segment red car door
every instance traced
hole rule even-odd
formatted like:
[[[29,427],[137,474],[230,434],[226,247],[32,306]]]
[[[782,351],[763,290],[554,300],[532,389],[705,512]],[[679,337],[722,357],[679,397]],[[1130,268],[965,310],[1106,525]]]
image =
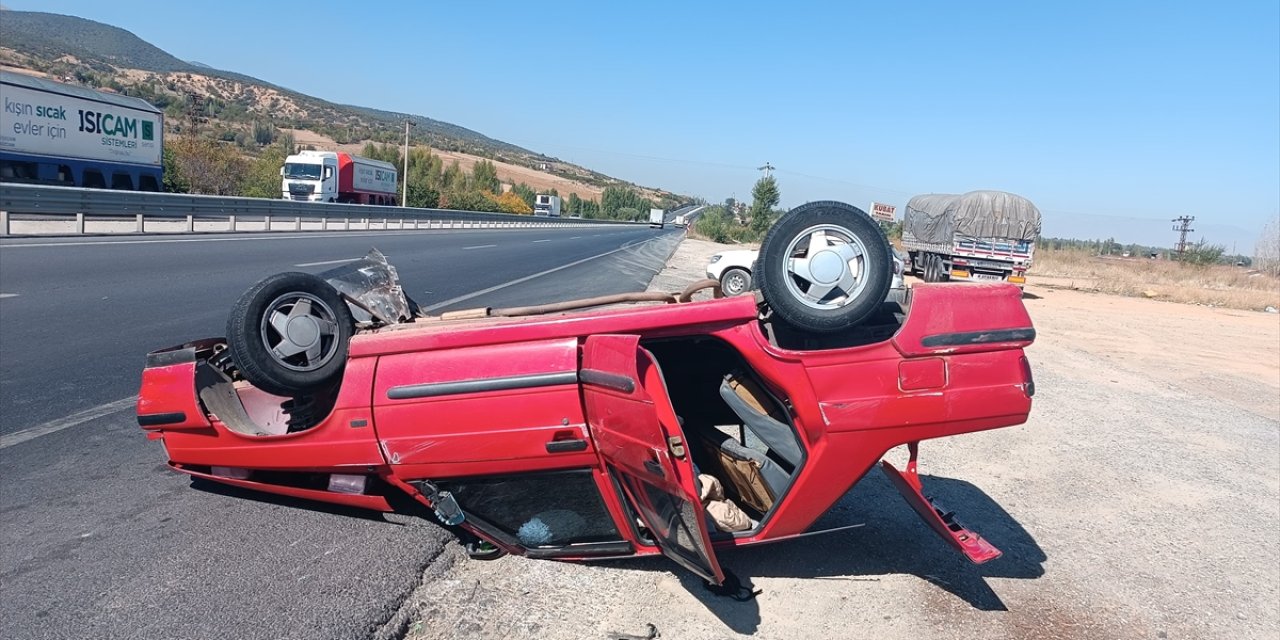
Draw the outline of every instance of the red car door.
[[[703,578],[718,584],[723,583],[724,575],[713,553],[699,496],[693,463],[687,454],[685,440],[657,363],[649,352],[639,346],[639,337],[635,335],[595,335],[586,338],[580,374],[588,424],[600,457],[622,487],[626,496],[664,554]]]

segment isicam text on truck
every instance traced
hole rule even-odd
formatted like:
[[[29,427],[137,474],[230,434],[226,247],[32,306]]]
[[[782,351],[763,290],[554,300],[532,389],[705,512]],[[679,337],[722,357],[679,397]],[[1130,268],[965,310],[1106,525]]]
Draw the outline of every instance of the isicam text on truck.
[[[98,91],[11,72],[0,73],[0,181],[60,186],[126,190],[160,191],[163,180],[163,112],[141,99]]]
[[[538,194],[535,197],[535,203],[533,209],[534,216],[553,217],[561,217],[561,199],[558,195]]]
[[[285,163],[281,170],[283,199],[297,201],[381,205],[397,205],[397,172],[395,166],[389,163],[338,152],[305,150],[285,158]]]
[[[954,280],[1005,281],[1021,286],[1025,284],[1025,273],[1032,264],[1036,240],[1041,230],[1041,215],[1035,205],[1025,198],[1006,192],[983,190],[958,195],[944,194],[919,195],[908,201],[903,222],[902,244],[909,257],[909,270],[927,282]]]

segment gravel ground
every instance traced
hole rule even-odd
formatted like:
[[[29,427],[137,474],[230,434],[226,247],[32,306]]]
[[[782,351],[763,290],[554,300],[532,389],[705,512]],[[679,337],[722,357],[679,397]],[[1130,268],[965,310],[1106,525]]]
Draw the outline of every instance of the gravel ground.
[[[867,523],[860,529],[719,555],[723,564],[764,591],[754,602],[740,603],[709,596],[696,578],[662,558],[582,565],[509,557],[491,562],[468,561],[455,543],[444,550],[439,578],[425,581],[401,610],[407,637],[422,640],[440,638],[568,639],[609,637],[610,632],[641,634],[652,622],[666,639],[759,638],[1280,638],[1280,325],[1275,315],[1197,307],[1048,288],[1031,284],[1026,301],[1040,336],[1028,352],[1035,370],[1038,396],[1027,425],[923,443],[921,467],[926,489],[1006,553],[996,561],[975,568],[942,544],[874,470],[816,526]],[[722,246],[686,239],[650,289],[677,290],[702,276],[707,257]]]

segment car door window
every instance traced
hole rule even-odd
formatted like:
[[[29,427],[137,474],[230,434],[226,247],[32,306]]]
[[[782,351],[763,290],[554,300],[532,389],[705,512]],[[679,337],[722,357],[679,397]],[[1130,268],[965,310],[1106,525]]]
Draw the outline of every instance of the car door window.
[[[486,529],[493,529],[528,549],[563,547],[577,544],[622,542],[622,538],[604,503],[590,468],[503,476],[475,477],[438,481],[437,486],[452,493],[468,519]]]

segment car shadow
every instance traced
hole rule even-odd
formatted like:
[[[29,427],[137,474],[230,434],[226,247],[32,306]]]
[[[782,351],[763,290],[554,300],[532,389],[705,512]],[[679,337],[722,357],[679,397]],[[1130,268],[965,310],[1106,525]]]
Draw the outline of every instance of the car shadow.
[[[750,585],[752,578],[770,577],[803,578],[821,580],[871,580],[887,574],[911,575],[930,582],[981,611],[1005,611],[1007,607],[987,582],[987,578],[1036,579],[1044,574],[1045,553],[1016,519],[981,490],[967,481],[934,476],[921,476],[925,494],[957,512],[958,520],[1003,551],[1002,557],[977,566],[945,543],[920,519],[882,473],[870,473],[810,528],[810,532],[862,523],[862,527],[771,544],[766,547],[722,550],[716,553],[722,567],[737,575],[744,585]],[[741,634],[753,634],[760,624],[760,611],[755,601],[740,602],[709,592],[700,578],[669,563],[653,565],[636,561],[633,569],[674,570],[687,590],[732,630]]]
[[[1022,293],[1022,298],[1025,300],[1037,300],[1042,299],[1042,296],[1032,293],[1028,292],[1024,290]]]

